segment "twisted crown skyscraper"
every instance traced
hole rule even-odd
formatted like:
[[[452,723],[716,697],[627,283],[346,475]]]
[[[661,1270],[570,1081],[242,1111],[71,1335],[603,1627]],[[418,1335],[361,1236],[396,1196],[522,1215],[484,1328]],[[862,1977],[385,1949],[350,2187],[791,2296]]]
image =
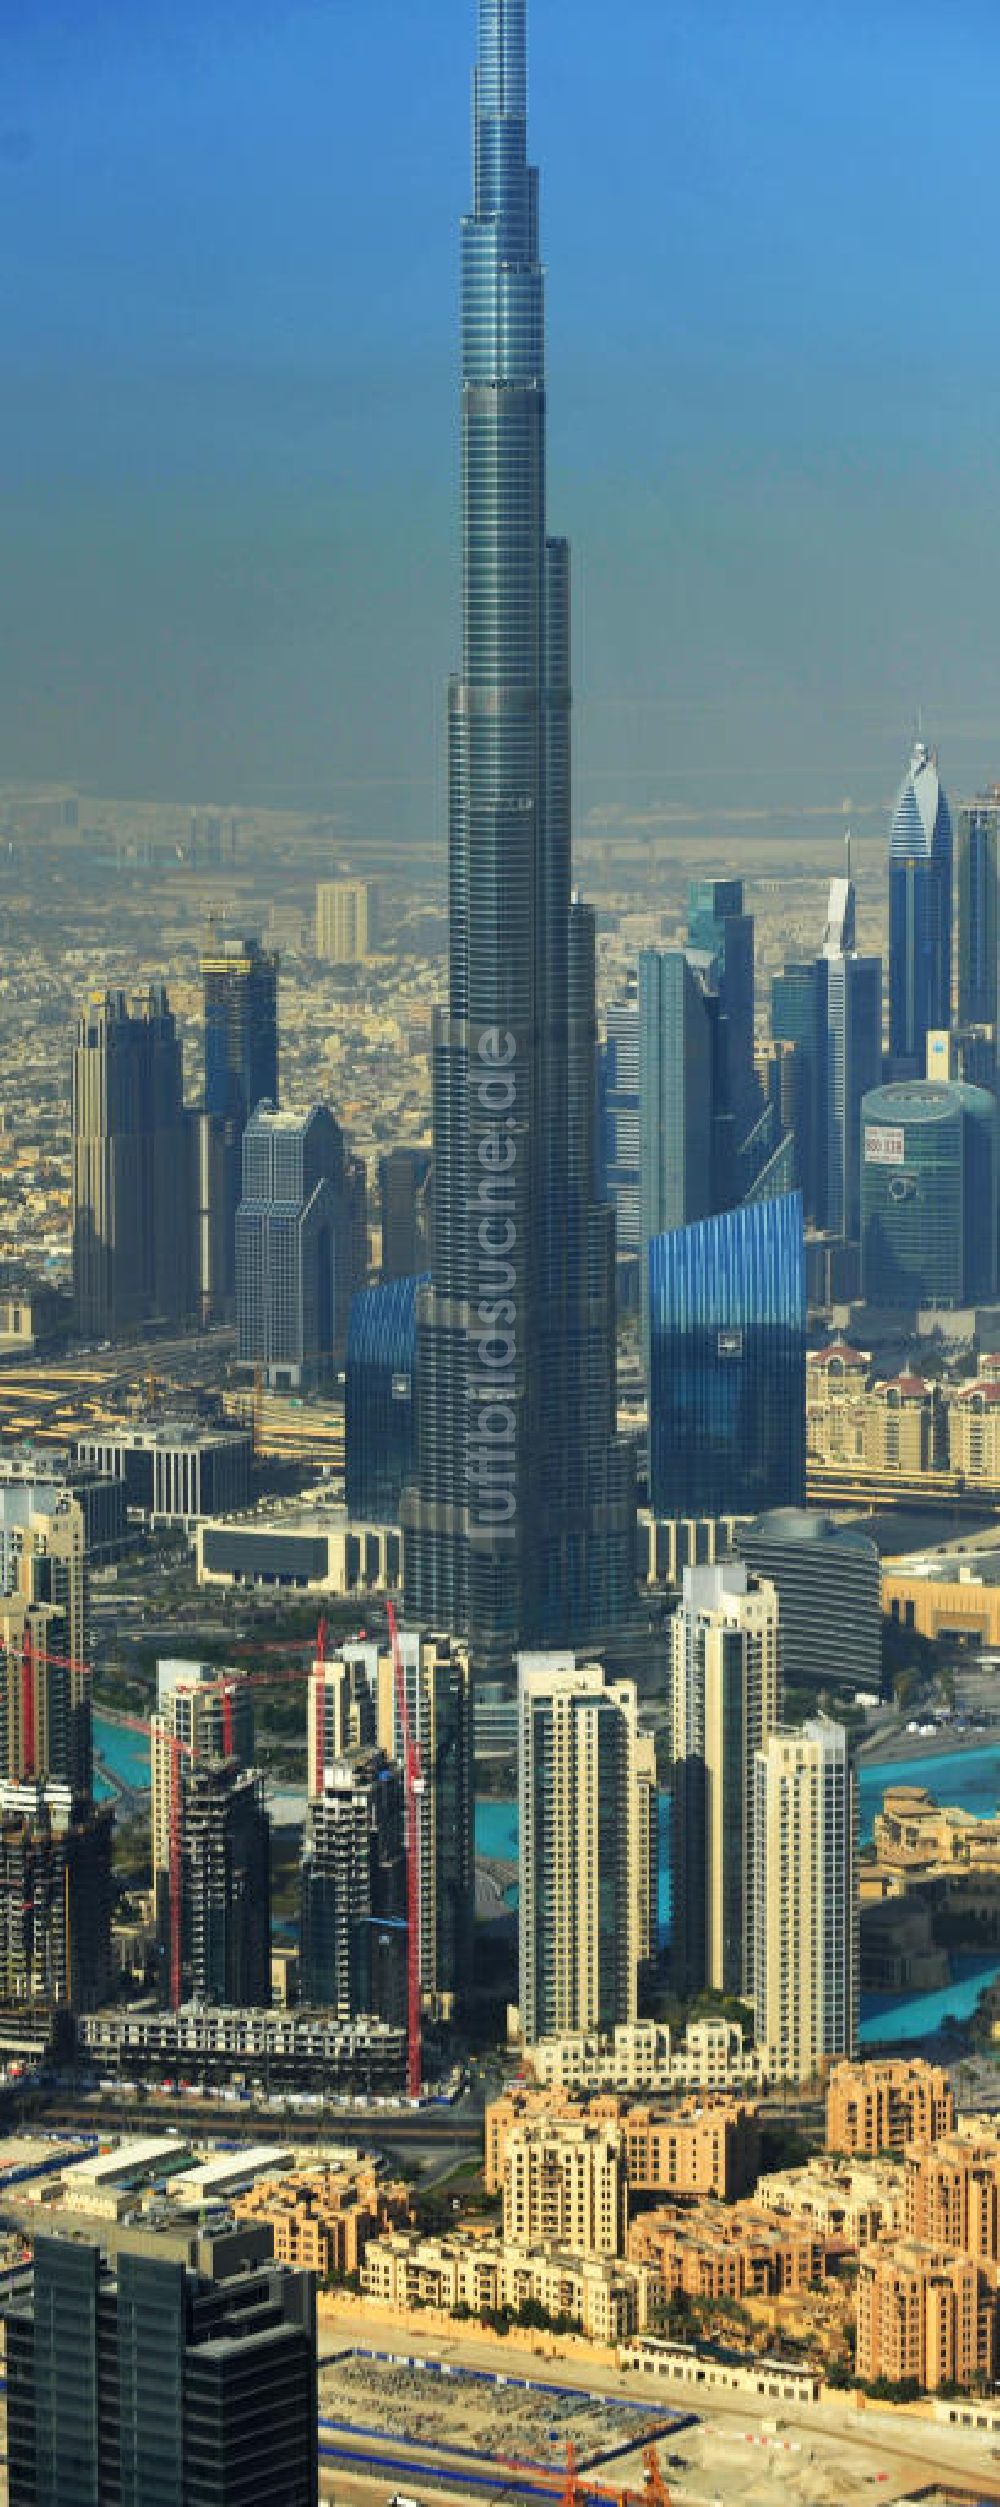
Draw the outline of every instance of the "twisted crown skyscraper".
[[[405,1498],[407,1603],[416,1619],[469,1635],[477,1670],[505,1668],[521,1643],[593,1641],[630,1612],[634,1502],[631,1452],[615,1437],[614,1214],[596,1201],[594,914],[570,897],[569,549],[546,533],[544,322],[537,174],[526,161],[525,0],[480,0],[480,50],[474,85],[474,208],[461,227],[463,657],[449,694],[449,993],[434,1039],[434,1205],[431,1285],[421,1292],[418,1319],[419,1448],[416,1484]]]

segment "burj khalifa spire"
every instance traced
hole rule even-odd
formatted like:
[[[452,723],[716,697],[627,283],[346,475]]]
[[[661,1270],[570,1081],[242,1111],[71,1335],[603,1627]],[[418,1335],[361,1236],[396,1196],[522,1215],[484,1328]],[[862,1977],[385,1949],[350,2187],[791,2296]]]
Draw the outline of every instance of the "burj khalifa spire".
[[[414,1619],[468,1635],[477,1671],[504,1671],[521,1645],[594,1643],[630,1614],[633,1588],[634,1484],[631,1453],[615,1435],[614,1215],[597,1199],[595,1123],[595,939],[593,911],[571,898],[569,552],[547,529],[544,281],[539,252],[537,172],[527,163],[525,0],[479,0],[479,59],[474,78],[473,206],[461,229],[461,399],[462,661],[449,690],[449,999],[435,1020],[432,1278],[418,1305],[418,1473],[404,1500],[407,1605]]]

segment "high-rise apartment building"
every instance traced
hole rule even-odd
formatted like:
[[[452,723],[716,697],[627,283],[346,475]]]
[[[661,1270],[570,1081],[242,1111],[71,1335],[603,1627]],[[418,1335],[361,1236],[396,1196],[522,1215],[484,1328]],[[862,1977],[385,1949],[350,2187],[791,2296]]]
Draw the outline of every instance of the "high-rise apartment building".
[[[829,2059],[855,2053],[858,2010],[858,1908],[856,1791],[847,1733],[840,1725],[820,1718],[796,1730],[772,1732],[756,1755],[754,1830],[754,2032],[775,2077],[801,2081],[813,2079]]]
[[[9,2507],[190,2507],[318,2507],[317,2357],[314,2282],[312,2275],[260,2264],[260,2245],[252,2230],[221,2240],[233,2278],[226,2278],[208,2236],[196,2241],[197,2269],[156,2253],[148,2230],[131,2245],[124,2230],[112,2269],[95,2245],[75,2239],[38,2236],[30,2285],[5,2312]]]
[[[650,1436],[650,1503],[655,1516],[696,1518],[751,1513],[763,1506],[802,1504],[805,1492],[805,1249],[801,1194],[754,1202],[653,1239],[649,1248]]]
[[[416,1459],[418,1382],[416,1369],[417,1299],[422,1280],[395,1278],[359,1291],[352,1300],[348,1323],[345,1374],[345,1499],[348,1516],[355,1521],[377,1524],[398,1522],[403,1490],[411,1482]]]
[[[165,1953],[169,1935],[169,1884],[175,1773],[178,1793],[175,1833],[179,1836],[183,1861],[188,1797],[193,1769],[202,1761],[234,1759],[241,1768],[249,1768],[253,1760],[254,1727],[251,1691],[241,1673],[213,1665],[172,1658],[157,1665],[157,1705],[150,1724],[151,1823],[152,1882],[156,1903],[158,1934]]]
[[[399,1638],[403,1681],[410,1732],[421,1758],[422,1789],[417,1800],[421,1983],[426,2005],[447,2018],[466,2002],[471,1991],[474,1896],[474,1775],[471,1666],[468,1648],[453,1642],[447,1635],[406,1632]],[[404,1740],[391,1655],[380,1657],[378,1677],[379,1742],[400,1767],[404,1761]]]
[[[672,1979],[673,1989],[689,1997],[707,1988],[750,1998],[754,1979],[754,1843],[756,1754],[779,1723],[779,1609],[775,1587],[749,1575],[740,1561],[715,1566],[684,1569],[681,1601],[671,1620],[668,1680],[668,1745],[671,1759]]]
[[[186,1319],[192,1304],[192,1213],[190,1139],[183,1103],[181,1046],[164,986],[152,985],[129,1001],[121,990],[93,994],[78,1022],[73,1061],[73,1278],[78,1326],[83,1335],[113,1340],[151,1321]]]
[[[962,1082],[936,1083],[916,1079],[873,1090],[863,1102],[861,1155],[862,1281],[864,1295],[871,1304],[900,1308],[935,1307],[960,1308],[992,1299],[996,1289],[1000,1168],[997,1101],[991,1092]]]
[[[186,1794],[181,1866],[184,1893],[182,1930],[185,1996],[202,2005],[269,2007],[271,1986],[270,1939],[270,1835],[261,1777],[251,1769],[241,1769],[233,1758],[212,1759],[193,1764]]]
[[[347,1153],[343,1132],[327,1109],[317,1105],[301,1116],[263,1103],[250,1116],[242,1138],[243,1190],[236,1220],[237,1321],[239,1364],[261,1368],[267,1383],[282,1391],[315,1387],[329,1376],[346,1339],[350,1301],[364,1275],[364,1175]]]
[[[42,1780],[0,1784],[0,2003],[93,2011],[108,1999],[111,1985],[111,1809],[107,1804],[95,1809],[75,1799],[66,1785]]]
[[[655,1737],[651,1731],[639,1731],[636,1745],[636,1777],[638,1797],[637,1842],[638,1866],[639,1922],[638,1956],[641,1965],[656,1965],[659,1954],[660,1808]]]
[[[48,1603],[17,1597],[0,1600],[0,1777],[11,1782],[50,1780],[66,1786],[76,1802],[90,1798],[92,1765],[90,1687],[86,1671],[71,1668],[66,1618]]]
[[[958,1021],[960,1026],[1000,1030],[1000,958],[998,954],[998,882],[1000,878],[1000,785],[996,785],[958,810],[957,861],[958,915],[957,956]]]
[[[301,1868],[301,1999],[306,2005],[331,2008],[346,2022],[366,2014],[400,2026],[405,2016],[406,1906],[402,1774],[381,1749],[364,1748],[349,1752],[326,1768],[322,1796],[309,1802]]]
[[[924,1072],[927,1030],[947,1028],[951,1025],[952,889],[952,826],[948,803],[939,779],[936,756],[918,739],[893,808],[889,847],[889,977],[890,1061],[895,1078],[917,1078]]]
[[[307,1792],[309,1801],[322,1800],[327,1770],[336,1761],[377,1744],[379,1651],[375,1643],[358,1641],[328,1660],[316,1658],[310,1673],[307,1710]]]
[[[639,1947],[638,1794],[636,1771],[636,1693],[632,1682],[609,1682],[601,1665],[568,1654],[525,1654],[519,1661],[518,1742],[520,1841],[519,1955],[521,2019],[525,2042],[576,2031],[605,2030],[636,2019]]]
[[[544,321],[537,178],[527,162],[525,0],[481,0],[479,60],[474,89],[474,202],[462,230],[463,661],[450,690],[449,999],[435,1026],[433,1284],[420,1293],[419,1471],[404,1504],[407,1601],[413,1618],[469,1637],[479,1674],[507,1673],[524,1643],[590,1642],[633,1609],[634,1492],[630,1454],[615,1431],[613,1215],[595,1194],[596,1031],[593,916],[570,900],[570,647],[568,547],[548,534],[545,489]]]
[[[378,948],[378,890],[374,882],[353,879],[318,882],[316,893],[316,956],[330,964],[362,963]]]

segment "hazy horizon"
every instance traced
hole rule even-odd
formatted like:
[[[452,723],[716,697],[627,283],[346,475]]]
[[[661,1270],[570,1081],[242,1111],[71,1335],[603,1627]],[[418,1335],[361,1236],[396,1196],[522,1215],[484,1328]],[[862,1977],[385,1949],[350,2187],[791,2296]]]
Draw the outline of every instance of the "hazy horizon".
[[[55,0],[4,26],[0,190],[12,246],[1,288],[9,367],[0,430],[7,487],[0,682],[0,781],[70,781],[99,792],[327,805],[365,835],[440,837],[445,675],[458,658],[456,232],[468,199],[468,84],[475,45],[475,0],[337,0],[148,0]],[[577,821],[582,833],[694,811],[735,829],[781,813],[852,806],[870,824],[902,774],[918,705],[953,798],[1000,770],[993,590],[1000,554],[1000,349],[991,336],[993,99],[1000,65],[1000,25],[988,7],[882,0],[876,25],[857,0],[827,0],[807,24],[790,0],[674,6],[529,0],[533,155],[542,167],[543,248],[549,271],[550,521],[574,547]]]

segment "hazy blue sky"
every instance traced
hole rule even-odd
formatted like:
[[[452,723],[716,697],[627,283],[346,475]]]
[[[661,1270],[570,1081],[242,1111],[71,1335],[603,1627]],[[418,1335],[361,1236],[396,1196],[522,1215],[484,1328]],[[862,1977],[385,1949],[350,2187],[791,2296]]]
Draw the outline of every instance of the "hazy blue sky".
[[[476,36],[471,0],[8,0],[0,11],[0,322],[4,352],[0,405],[0,777],[76,777],[92,787],[213,798],[295,794],[331,800],[368,828],[431,827],[445,675],[456,655],[456,228],[468,198],[468,79]],[[1000,347],[996,303],[1000,11],[989,0],[657,0],[531,0],[533,152],[543,167],[543,237],[550,279],[550,515],[575,546],[580,819],[632,810],[880,800],[894,783],[919,701],[953,790],[1000,768]]]

